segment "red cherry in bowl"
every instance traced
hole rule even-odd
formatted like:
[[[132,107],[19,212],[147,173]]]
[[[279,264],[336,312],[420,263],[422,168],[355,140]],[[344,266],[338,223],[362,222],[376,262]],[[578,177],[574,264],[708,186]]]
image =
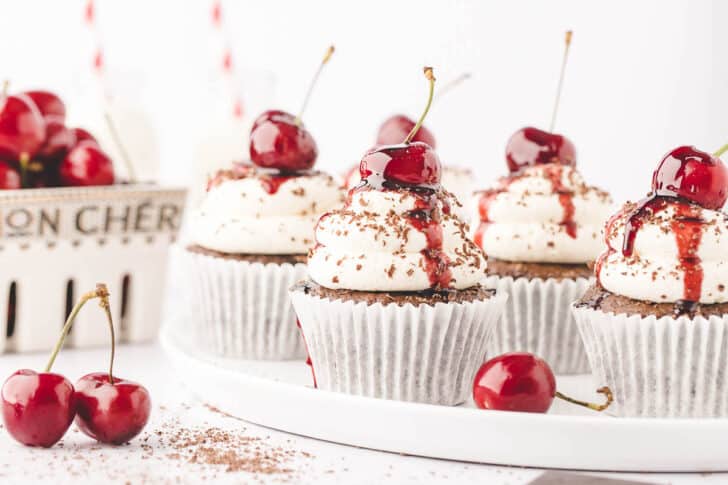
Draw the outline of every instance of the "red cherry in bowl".
[[[60,182],[65,186],[95,186],[112,185],[114,182],[114,177],[113,164],[111,160],[98,146],[95,142],[86,141],[75,146],[66,156],[60,164],[59,169],[59,174]]]
[[[380,127],[377,137],[377,145],[390,145],[402,143],[415,126],[416,122],[412,120],[408,117],[400,114],[401,115],[394,115],[387,119]],[[412,141],[418,141],[426,143],[432,148],[436,148],[436,142],[434,136],[426,127],[421,126],[412,139]]]
[[[550,163],[558,163],[563,165],[574,166],[576,161],[576,151],[572,142],[562,135],[551,133],[532,127],[526,127],[514,133],[508,141],[506,149],[506,158],[510,173],[520,172],[524,167]]]
[[[728,170],[720,158],[691,146],[680,146],[667,154],[660,163],[653,175],[652,184],[653,191],[656,195],[683,198],[711,210],[721,210],[728,198]]]
[[[44,117],[51,116],[57,116],[63,124],[65,122],[66,112],[66,107],[62,100],[56,95],[47,91],[37,90],[35,91],[28,91],[24,93],[27,96],[33,101],[41,113]]]
[[[45,117],[46,125],[46,140],[37,153],[37,156],[43,159],[62,157],[77,143],[74,133],[65,126],[62,118],[54,115],[49,115]]]
[[[31,99],[24,95],[0,95],[0,151],[5,155],[9,155],[15,160],[28,159],[36,153],[45,140],[46,130],[44,120],[40,112]]]
[[[47,372],[39,373],[28,369],[17,371],[6,380],[2,388],[2,413],[6,429],[17,442],[30,446],[50,447],[61,439],[71,424],[75,415],[74,396],[74,388],[69,380],[58,374]]]
[[[0,160],[0,190],[13,190],[21,188],[21,178],[19,172],[8,163]]]
[[[251,160],[255,165],[266,168],[277,169],[284,172],[291,172],[312,169],[318,154],[317,146],[312,136],[294,116],[283,112],[269,112],[267,119],[263,119],[251,130],[249,151]]]
[[[80,430],[87,435],[101,442],[119,445],[127,442],[139,434],[148,422],[151,409],[151,401],[149,393],[145,387],[134,382],[115,377],[111,384],[108,373],[90,373],[81,378],[76,384],[75,402],[77,415],[75,421]]]
[[[557,391],[555,377],[549,365],[542,359],[526,352],[514,352],[501,355],[489,360],[482,365],[475,377],[473,387],[473,398],[477,406],[482,409],[539,413],[544,413],[549,410],[555,397],[597,411],[603,411],[611,404],[613,397],[609,388],[603,387],[596,391],[606,395],[607,402],[601,405],[580,401],[566,396]]]
[[[69,130],[72,134],[74,136],[75,144],[80,144],[81,142],[85,142],[89,141],[98,144],[98,140],[86,130],[85,129],[76,127]]]
[[[383,182],[414,186],[434,186],[440,183],[442,168],[438,155],[430,146],[423,142],[415,142],[411,143],[378,147],[368,151],[361,161],[359,169],[361,178],[371,185],[379,185]]]

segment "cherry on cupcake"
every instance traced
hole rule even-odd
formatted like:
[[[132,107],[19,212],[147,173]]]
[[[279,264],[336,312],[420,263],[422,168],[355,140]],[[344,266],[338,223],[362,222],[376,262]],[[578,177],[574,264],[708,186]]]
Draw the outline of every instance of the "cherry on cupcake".
[[[439,184],[442,170],[440,161],[434,149],[429,145],[421,141],[412,141],[420,129],[432,103],[434,90],[435,78],[431,67],[424,67],[425,76],[429,83],[429,94],[426,106],[420,118],[400,144],[375,147],[367,152],[361,161],[359,169],[361,178],[371,184],[391,183],[403,185],[420,186],[430,186]]]
[[[512,135],[507,144],[506,151],[506,157],[510,173],[516,173],[529,166],[552,163],[574,166],[576,162],[576,151],[572,142],[562,135],[554,133],[564,78],[572,36],[572,31],[567,31],[565,37],[565,45],[556,95],[554,103],[549,131],[545,131],[532,127],[526,127],[519,130]]]
[[[728,198],[728,170],[720,157],[724,152],[728,151],[728,144],[712,155],[691,146],[681,146],[669,152],[660,163],[653,175],[652,184],[653,193],[658,196],[676,197],[688,200],[710,210],[721,210]]]
[[[59,177],[63,186],[97,186],[112,185],[115,179],[112,161],[106,153],[102,151],[96,143],[91,141],[85,141],[75,146],[65,157],[61,162],[59,168]]]
[[[74,307],[68,317],[43,373],[27,369],[19,370],[11,375],[5,382],[0,392],[3,418],[7,432],[20,443],[30,446],[50,447],[62,438],[72,422],[76,413],[74,388],[71,382],[62,375],[50,371],[77,314],[88,300],[95,298],[101,298],[105,291],[102,293],[99,286],[96,291],[87,293]]]
[[[298,116],[279,110],[272,110],[262,113],[255,121],[251,129],[249,151],[250,158],[253,163],[261,167],[275,169],[284,172],[293,172],[311,169],[315,163],[318,153],[318,149],[313,137],[303,124],[302,117],[312,93],[317,80],[322,70],[334,52],[334,47],[330,46],[317,70],[311,83]]]
[[[391,145],[399,143],[412,131],[417,122],[402,114],[398,114],[390,117],[382,124],[379,130],[376,141],[378,145]],[[436,149],[436,142],[434,136],[425,126],[421,126],[412,139],[413,142],[421,142],[425,143],[431,147]]]
[[[127,442],[139,434],[148,422],[151,409],[151,398],[146,388],[140,384],[113,375],[113,369],[115,350],[115,339],[113,323],[109,306],[108,293],[104,285],[100,285],[96,291],[101,294],[101,305],[106,314],[111,336],[111,354],[108,372],[99,372],[88,374],[79,379],[75,386],[76,424],[83,433],[100,442],[117,445]]]
[[[611,404],[613,397],[608,387],[602,387],[596,391],[605,395],[607,401],[601,405],[575,400],[557,391],[555,377],[552,370],[544,360],[525,352],[514,352],[501,355],[485,362],[475,376],[473,387],[473,397],[477,406],[482,409],[539,413],[546,413],[550,408],[555,397],[597,411],[603,411]]]
[[[562,135],[548,132],[532,127],[526,127],[514,133],[509,140],[506,147],[506,157],[509,171],[513,173],[518,172],[525,167],[543,164],[554,163],[571,166],[575,166],[576,158],[576,151],[572,142]]]

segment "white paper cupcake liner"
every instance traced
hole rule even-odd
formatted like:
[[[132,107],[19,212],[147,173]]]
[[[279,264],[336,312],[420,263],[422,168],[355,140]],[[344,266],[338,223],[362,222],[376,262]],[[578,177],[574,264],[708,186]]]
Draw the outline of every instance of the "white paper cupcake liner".
[[[574,308],[573,312],[584,341],[589,360],[598,385],[608,385],[613,392],[615,401],[608,413],[625,417],[728,417],[728,316],[661,318],[608,313],[588,308]]]
[[[464,402],[471,393],[473,377],[483,360],[486,343],[507,299],[506,295],[497,295],[485,300],[471,302],[427,305],[368,304],[364,302],[331,300],[309,295],[301,290],[293,290],[291,297],[302,326],[319,389],[385,399],[445,405],[454,405]]]
[[[176,246],[173,251],[174,263],[180,265],[180,285],[185,287],[181,297],[189,306],[189,317],[181,320],[187,322],[177,329],[187,333],[187,337],[204,351],[221,356],[259,360],[280,360],[305,358],[306,353],[287,290],[296,282],[306,277],[307,269],[305,264],[270,264],[252,263],[195,253]]]
[[[536,279],[490,276],[483,282],[484,286],[495,289],[500,293],[507,293],[509,297],[502,319],[495,328],[493,336],[487,348],[487,359],[509,352],[518,351],[531,352],[545,360],[556,374],[577,374],[589,372],[589,365],[579,333],[571,313],[571,304],[582,296],[590,284],[590,280],[585,278],[557,280],[553,279]]]

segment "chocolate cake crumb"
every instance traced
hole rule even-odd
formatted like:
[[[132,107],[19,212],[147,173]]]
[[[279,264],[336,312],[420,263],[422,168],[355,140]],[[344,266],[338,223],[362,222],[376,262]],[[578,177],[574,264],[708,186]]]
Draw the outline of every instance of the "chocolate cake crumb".
[[[495,259],[491,257],[488,259],[487,274],[493,276],[535,279],[554,279],[558,280],[582,278],[591,278],[593,275],[592,270],[588,264],[541,263],[519,262],[512,262]]]
[[[306,255],[279,255],[257,254],[241,254],[226,253],[208,249],[198,245],[190,245],[185,250],[195,253],[218,258],[240,261],[245,261],[250,263],[273,264],[290,264],[294,265],[300,263],[305,264],[307,260]]]
[[[470,288],[459,290],[450,289],[446,290],[428,290],[416,292],[371,292],[342,289],[335,290],[324,287],[310,280],[306,280],[295,284],[290,290],[295,291],[302,291],[309,295],[333,300],[365,302],[369,304],[379,303],[384,305],[391,304],[403,305],[408,303],[415,305],[442,303],[461,303],[489,299],[495,294],[495,290],[487,289],[479,285]]]

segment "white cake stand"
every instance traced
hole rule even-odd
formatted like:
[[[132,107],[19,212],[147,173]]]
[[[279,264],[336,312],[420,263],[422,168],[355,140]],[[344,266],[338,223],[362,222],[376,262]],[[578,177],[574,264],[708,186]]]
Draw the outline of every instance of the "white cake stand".
[[[193,346],[164,329],[161,336],[162,345],[174,366],[185,376],[184,380],[207,402],[225,412],[253,423],[296,434],[343,444],[385,451],[435,458],[491,464],[598,471],[707,472],[728,471],[728,419],[670,419],[614,418],[557,401],[548,415],[478,410],[470,403],[456,408],[366,398],[317,390],[312,387],[310,371],[302,361],[279,362],[243,361],[211,357],[194,350]],[[592,392],[596,387],[589,376],[557,377],[559,389],[581,398],[601,399]]]

